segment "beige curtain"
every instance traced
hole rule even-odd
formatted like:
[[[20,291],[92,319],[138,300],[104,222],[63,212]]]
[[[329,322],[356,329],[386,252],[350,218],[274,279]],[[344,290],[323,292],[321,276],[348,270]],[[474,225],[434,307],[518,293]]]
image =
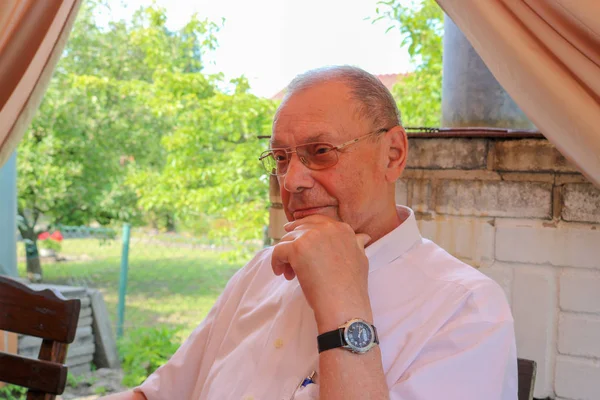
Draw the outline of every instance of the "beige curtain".
[[[33,116],[42,98],[55,66],[61,54],[69,34],[81,0],[0,0],[0,166],[3,165],[17,145]]]
[[[492,73],[523,111],[548,139],[596,185],[600,188],[600,0],[436,0],[466,36]]]

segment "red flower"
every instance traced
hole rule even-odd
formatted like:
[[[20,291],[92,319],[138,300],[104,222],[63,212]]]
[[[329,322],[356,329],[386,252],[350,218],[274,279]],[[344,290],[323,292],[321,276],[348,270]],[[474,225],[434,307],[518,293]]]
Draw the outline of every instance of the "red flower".
[[[38,240],[45,240],[49,238],[50,236],[51,235],[47,232],[44,232],[38,235]]]
[[[54,231],[50,236],[51,239],[57,241],[57,242],[61,242],[63,239],[63,237],[60,231]]]

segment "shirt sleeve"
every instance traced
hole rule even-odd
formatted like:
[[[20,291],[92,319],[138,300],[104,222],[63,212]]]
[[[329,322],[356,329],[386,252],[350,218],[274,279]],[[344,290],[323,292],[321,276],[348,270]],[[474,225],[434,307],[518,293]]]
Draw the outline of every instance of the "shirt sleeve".
[[[478,302],[476,298],[471,298],[466,306],[448,321],[431,339],[406,371],[391,388],[390,400],[431,400],[435,399],[456,400],[517,400],[517,360],[514,330],[514,323],[503,293],[499,297],[497,293],[485,301],[489,304],[493,303],[495,298],[501,306],[494,305],[495,310],[490,313],[485,304]]]
[[[215,326],[220,318],[223,318],[232,304],[239,300],[239,295],[235,293],[245,269],[241,269],[230,279],[222,293],[206,317],[179,348],[169,361],[154,372],[139,386],[133,391],[143,393],[148,400],[170,400],[174,398],[183,399],[191,398],[194,389],[201,379],[203,365],[212,363],[211,357],[208,353],[209,347],[214,348],[219,344],[210,342],[221,339],[215,333]]]

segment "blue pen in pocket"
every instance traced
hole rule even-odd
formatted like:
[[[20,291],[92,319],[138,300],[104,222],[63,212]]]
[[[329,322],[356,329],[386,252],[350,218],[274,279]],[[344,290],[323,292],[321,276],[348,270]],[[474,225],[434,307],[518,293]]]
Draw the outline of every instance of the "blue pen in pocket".
[[[300,382],[292,394],[290,400],[294,400],[296,392],[302,387],[303,388],[311,384],[315,384],[314,379],[316,375],[316,371],[312,371],[311,373]]]

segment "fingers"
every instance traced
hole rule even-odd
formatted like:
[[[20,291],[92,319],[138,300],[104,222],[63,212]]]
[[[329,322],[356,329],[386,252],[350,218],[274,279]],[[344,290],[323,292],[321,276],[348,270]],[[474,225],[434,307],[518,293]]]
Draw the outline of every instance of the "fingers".
[[[323,215],[315,214],[316,215],[311,215],[304,218],[289,222],[284,225],[284,229],[288,232],[293,231],[297,227],[309,223],[316,223],[323,222],[328,220],[335,221],[331,218]]]
[[[296,275],[295,272],[291,266],[292,265],[287,264],[287,266],[286,266],[283,274],[286,279],[288,280],[292,280],[294,279]]]
[[[291,268],[289,260],[289,255],[291,250],[291,246],[293,245],[291,241],[282,241],[275,245],[273,250],[271,263],[274,274],[278,276],[286,273],[286,269]],[[289,270],[287,275],[290,275]]]
[[[367,234],[362,233],[358,233],[357,235],[356,233],[356,240],[359,247],[364,251],[365,246],[371,241],[371,237]]]

